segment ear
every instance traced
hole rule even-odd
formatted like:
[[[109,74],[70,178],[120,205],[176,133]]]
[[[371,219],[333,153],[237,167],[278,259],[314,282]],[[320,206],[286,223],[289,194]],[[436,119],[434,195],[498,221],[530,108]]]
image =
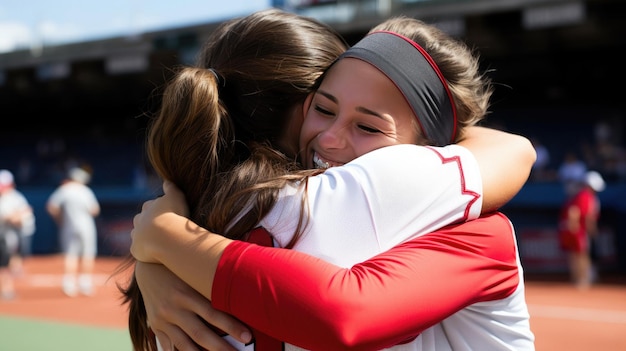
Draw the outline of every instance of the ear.
[[[306,119],[308,111],[311,105],[314,94],[315,93],[312,93],[308,94],[302,106],[303,110],[303,118]]]

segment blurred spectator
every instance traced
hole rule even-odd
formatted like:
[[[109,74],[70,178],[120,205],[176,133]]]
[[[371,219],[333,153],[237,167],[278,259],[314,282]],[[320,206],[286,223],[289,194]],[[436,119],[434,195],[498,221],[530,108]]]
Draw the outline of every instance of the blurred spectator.
[[[584,179],[587,171],[587,164],[581,160],[574,151],[568,151],[565,155],[563,161],[559,167],[558,172],[558,179],[563,184],[565,191],[568,196],[575,194],[578,190],[581,180]]]
[[[597,142],[595,150],[595,154],[599,164],[599,168],[600,168],[607,181],[619,181],[624,179],[624,170],[625,166],[624,161],[624,149],[614,144],[607,142]]]
[[[50,158],[55,158],[61,155],[65,152],[66,148],[65,142],[63,138],[55,136],[49,138],[43,137],[37,142],[36,147],[37,153],[40,159],[43,160]]]
[[[554,175],[550,167],[550,153],[548,149],[539,139],[535,137],[531,137],[530,140],[532,144],[535,149],[537,157],[531,171],[531,179],[537,181],[546,181],[554,179]]]
[[[601,175],[594,171],[589,171],[578,181],[579,189],[575,195],[568,198],[562,207],[559,219],[559,240],[560,246],[568,255],[570,277],[578,289],[586,289],[590,287],[593,278],[592,273],[593,269],[591,258],[591,240],[598,235],[598,221],[600,213],[600,203],[597,193],[605,190],[605,183]]]
[[[92,277],[97,249],[97,232],[95,219],[100,213],[100,205],[94,193],[87,185],[91,178],[91,172],[79,167],[72,167],[66,177],[48,199],[45,208],[58,225],[61,247],[65,256],[64,265],[63,290],[66,295],[73,297],[79,292],[85,295],[93,295],[93,286]]]
[[[594,139],[598,142],[613,142],[612,140],[613,138],[612,127],[609,122],[602,120],[597,121],[593,128]]]
[[[18,163],[16,175],[18,183],[22,185],[27,184],[31,181],[33,173],[33,167],[30,159],[26,157],[21,157]]]
[[[32,208],[22,193],[17,190],[15,184],[13,174],[7,170],[0,170],[0,285],[1,295],[3,299],[10,299],[14,297],[15,293],[12,270],[18,272],[22,272],[22,256],[20,253],[20,249],[26,252],[25,248],[26,242],[30,245],[30,241],[23,240],[22,237],[29,237],[34,233],[35,227],[35,222]]]
[[[597,169],[603,176],[607,182],[626,180],[626,150],[620,145],[621,137],[619,132],[622,128],[620,122],[614,118],[612,122],[605,120],[598,121],[594,126],[594,144],[590,147],[586,155],[585,160],[589,168]]]

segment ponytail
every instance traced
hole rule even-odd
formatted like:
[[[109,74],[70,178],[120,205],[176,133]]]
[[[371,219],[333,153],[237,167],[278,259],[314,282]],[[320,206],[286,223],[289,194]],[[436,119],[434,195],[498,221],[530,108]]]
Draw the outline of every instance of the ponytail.
[[[236,151],[233,148],[235,136],[233,123],[219,98],[219,81],[212,71],[206,69],[188,67],[181,69],[173,78],[164,91],[161,108],[150,127],[147,143],[147,150],[149,159],[159,176],[176,184],[185,193],[190,209],[197,208],[205,189],[212,188],[217,174],[223,171],[222,165],[228,165]]]

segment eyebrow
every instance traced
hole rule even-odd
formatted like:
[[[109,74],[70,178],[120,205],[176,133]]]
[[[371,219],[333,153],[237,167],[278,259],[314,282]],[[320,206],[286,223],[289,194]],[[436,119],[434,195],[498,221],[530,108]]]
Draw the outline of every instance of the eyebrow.
[[[381,119],[389,123],[389,119],[382,115],[374,111],[367,108],[361,106],[357,106],[356,111],[362,113],[376,117]],[[316,93],[322,95],[328,99],[332,101],[337,104],[338,103],[338,99],[333,95],[329,93],[322,90],[318,89]]]

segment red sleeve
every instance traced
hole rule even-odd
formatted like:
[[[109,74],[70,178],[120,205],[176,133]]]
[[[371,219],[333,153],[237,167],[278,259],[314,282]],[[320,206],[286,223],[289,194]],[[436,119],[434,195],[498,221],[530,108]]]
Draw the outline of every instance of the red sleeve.
[[[308,349],[336,349],[367,350],[384,348],[412,339],[425,329],[441,321],[455,312],[473,303],[503,298],[511,294],[519,283],[519,276],[515,240],[509,219],[497,212],[463,224],[448,227],[401,244],[367,261],[346,270],[316,258],[293,250],[263,247],[243,242],[236,242],[230,245],[222,256],[214,282],[212,294],[214,306],[236,316],[249,325],[277,338]]]

